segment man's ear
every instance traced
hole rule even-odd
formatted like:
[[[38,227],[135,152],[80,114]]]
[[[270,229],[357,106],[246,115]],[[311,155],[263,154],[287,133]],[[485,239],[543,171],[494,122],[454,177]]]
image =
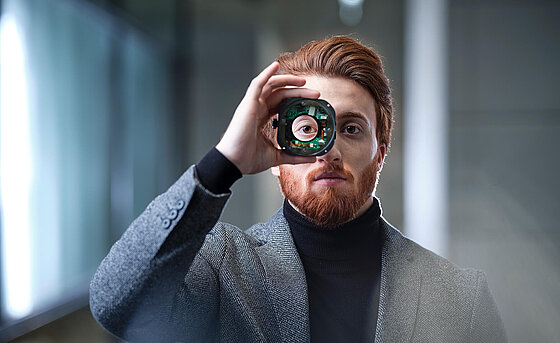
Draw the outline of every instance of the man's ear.
[[[378,170],[381,170],[383,165],[384,159],[386,155],[387,149],[386,144],[382,143],[378,148],[377,159],[377,164]]]
[[[279,166],[274,166],[270,168],[271,171],[274,176],[279,177],[280,175],[280,173]]]

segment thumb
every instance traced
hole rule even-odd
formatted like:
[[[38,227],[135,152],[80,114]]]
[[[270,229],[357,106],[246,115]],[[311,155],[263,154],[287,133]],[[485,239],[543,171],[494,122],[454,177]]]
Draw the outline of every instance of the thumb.
[[[315,156],[301,156],[291,155],[284,152],[280,150],[278,150],[277,158],[278,164],[294,164],[313,163],[317,160]]]

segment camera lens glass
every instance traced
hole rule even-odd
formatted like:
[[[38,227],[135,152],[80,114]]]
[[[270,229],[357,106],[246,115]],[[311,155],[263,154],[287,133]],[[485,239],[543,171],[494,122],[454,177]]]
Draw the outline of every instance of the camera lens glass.
[[[318,130],[318,124],[316,120],[312,117],[308,115],[299,115],[292,123],[292,132],[295,138],[301,141],[306,142],[313,140],[317,136]]]

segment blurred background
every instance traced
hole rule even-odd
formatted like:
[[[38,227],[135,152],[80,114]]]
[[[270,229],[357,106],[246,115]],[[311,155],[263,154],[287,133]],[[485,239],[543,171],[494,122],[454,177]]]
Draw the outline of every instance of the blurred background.
[[[559,201],[560,85],[560,2],[553,0],[328,0],[299,1],[247,0],[212,1],[198,0],[1,0],[0,5],[0,342],[118,342],[97,324],[88,310],[88,283],[101,260],[131,222],[157,194],[165,191],[191,164],[195,163],[218,141],[251,79],[281,52],[295,50],[308,41],[346,33],[375,49],[382,56],[393,90],[396,117],[393,142],[377,189],[385,217],[409,236],[461,266],[485,270],[511,342],[560,342],[560,268]],[[222,219],[244,228],[270,217],[281,205],[282,198],[275,179],[267,172],[238,181]]]

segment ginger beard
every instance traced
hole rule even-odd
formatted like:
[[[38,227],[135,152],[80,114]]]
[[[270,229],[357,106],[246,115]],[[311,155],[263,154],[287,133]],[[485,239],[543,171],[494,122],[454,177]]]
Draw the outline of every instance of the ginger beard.
[[[301,176],[296,175],[287,169],[280,165],[280,184],[284,195],[296,209],[316,225],[327,228],[335,228],[355,218],[356,214],[369,198],[373,196],[373,192],[376,186],[378,171],[377,161],[377,153],[372,163],[365,168],[358,177],[358,183],[354,182],[355,176],[338,164],[328,164],[323,167],[309,173],[305,178],[305,186],[302,190],[299,183]],[[351,190],[340,189],[336,186],[330,187],[325,186],[323,191],[319,193],[315,191],[311,190],[311,185],[316,176],[320,173],[334,171],[345,175],[347,181],[353,185]]]

